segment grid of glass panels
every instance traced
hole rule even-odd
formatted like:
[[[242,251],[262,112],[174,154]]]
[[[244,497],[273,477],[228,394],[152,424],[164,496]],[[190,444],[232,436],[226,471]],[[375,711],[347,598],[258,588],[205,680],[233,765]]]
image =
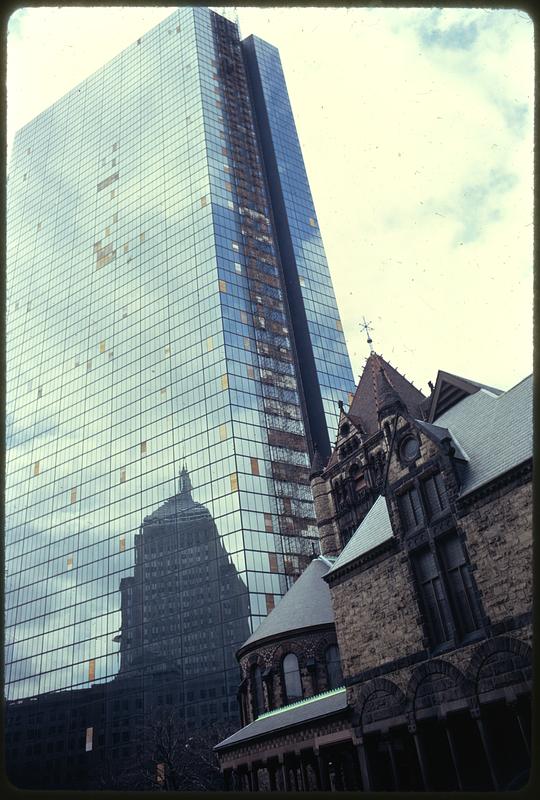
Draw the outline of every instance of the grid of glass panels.
[[[233,653],[270,609],[317,546],[309,479],[309,458],[282,278],[236,27],[204,8],[178,10],[21,130],[16,137],[8,183],[8,328],[6,527],[6,696],[16,724],[10,744],[22,770],[39,774],[38,759],[54,784],[83,785],[98,768],[90,760],[105,750],[113,760],[134,758],[151,707],[181,708],[187,725],[206,726],[214,720],[237,719],[238,668]],[[30,742],[24,727],[64,719],[51,727]],[[346,394],[349,377],[329,368],[328,386],[342,374]],[[325,270],[311,262],[304,262],[306,277]],[[300,212],[292,208],[291,231]]]
[[[250,237],[262,218],[271,219],[268,204],[256,210],[240,202],[241,166],[234,150],[234,129],[212,11],[181,8],[35,119],[17,134],[8,177],[8,327],[6,536],[6,695],[10,702],[56,691],[57,703],[81,703],[102,710],[96,689],[125,686],[130,675],[139,686],[154,685],[155,670],[174,672],[175,694],[162,692],[185,709],[186,721],[201,724],[237,714],[238,673],[233,653],[286,589],[299,564],[297,540],[316,536],[308,481],[308,457],[281,285],[271,260],[277,256],[271,229],[259,249],[267,255],[256,268],[268,276],[265,283],[250,266]],[[115,732],[100,733],[103,711],[86,717],[91,749],[101,741],[116,746]],[[204,613],[204,636],[197,628],[197,580],[209,588],[198,609],[216,608],[210,625]],[[185,504],[177,480],[185,460],[193,490]],[[146,656],[130,659],[129,648],[145,642]],[[228,23],[228,34],[233,49],[238,47],[237,30]],[[113,709],[129,701],[114,696]]]
[[[355,385],[346,344],[307,176],[278,50],[266,42],[253,35],[254,50],[269,124],[269,130],[276,159],[280,182],[296,264],[328,427],[330,441],[334,441],[338,418],[338,399],[349,405]]]

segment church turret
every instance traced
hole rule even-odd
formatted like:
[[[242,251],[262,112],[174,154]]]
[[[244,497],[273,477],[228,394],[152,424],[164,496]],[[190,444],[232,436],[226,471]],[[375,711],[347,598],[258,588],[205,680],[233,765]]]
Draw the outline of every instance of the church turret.
[[[377,407],[377,414],[379,422],[382,426],[384,420],[388,417],[405,410],[405,406],[401,398],[391,384],[381,364],[379,364],[379,371],[377,377],[377,395],[376,399]]]

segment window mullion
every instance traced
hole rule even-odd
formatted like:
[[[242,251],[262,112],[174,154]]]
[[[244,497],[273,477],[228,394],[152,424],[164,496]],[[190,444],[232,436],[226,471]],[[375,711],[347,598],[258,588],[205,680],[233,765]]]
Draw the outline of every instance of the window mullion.
[[[448,640],[458,641],[459,633],[455,620],[455,614],[453,610],[453,605],[451,599],[451,590],[448,585],[447,577],[444,563],[439,554],[438,549],[433,541],[430,547],[435,563],[439,577],[441,592],[441,601],[445,626],[449,633]]]

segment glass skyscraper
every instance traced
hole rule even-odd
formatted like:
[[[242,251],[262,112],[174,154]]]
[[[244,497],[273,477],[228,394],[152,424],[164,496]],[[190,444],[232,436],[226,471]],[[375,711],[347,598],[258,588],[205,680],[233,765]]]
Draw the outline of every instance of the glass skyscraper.
[[[6,573],[6,692],[11,730],[9,752],[23,773],[33,764],[66,761],[64,749],[74,748],[79,760],[56,783],[78,785],[89,774],[84,762],[105,748],[120,757],[134,754],[133,734],[115,739],[111,716],[117,703],[124,721],[146,713],[146,703],[173,705],[189,727],[237,718],[235,650],[265,616],[318,547],[308,474],[315,445],[324,455],[335,432],[337,400],[348,401],[354,382],[277,49],[254,36],[240,42],[236,25],[208,9],[182,7],[18,132],[9,169],[8,191]],[[60,709],[74,736],[29,741],[16,726],[47,725],[48,708]],[[153,691],[164,675],[174,691]]]

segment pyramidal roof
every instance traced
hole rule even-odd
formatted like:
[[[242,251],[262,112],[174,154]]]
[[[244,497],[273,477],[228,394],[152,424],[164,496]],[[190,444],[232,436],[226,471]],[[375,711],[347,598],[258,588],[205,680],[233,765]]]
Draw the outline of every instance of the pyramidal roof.
[[[367,360],[352,402],[349,411],[351,418],[360,420],[368,436],[375,434],[379,430],[378,419],[378,411],[384,399],[381,395],[381,385],[388,385],[402,402],[412,416],[416,418],[422,418],[421,405],[426,399],[422,392],[392,366],[379,354],[372,352]],[[382,381],[379,377],[381,371],[386,379]]]
[[[272,637],[297,630],[327,624],[333,624],[334,620],[329,589],[322,577],[331,569],[332,562],[320,555],[312,560],[309,565],[283,597],[278,602],[276,606],[241,647],[242,651],[256,642]]]

